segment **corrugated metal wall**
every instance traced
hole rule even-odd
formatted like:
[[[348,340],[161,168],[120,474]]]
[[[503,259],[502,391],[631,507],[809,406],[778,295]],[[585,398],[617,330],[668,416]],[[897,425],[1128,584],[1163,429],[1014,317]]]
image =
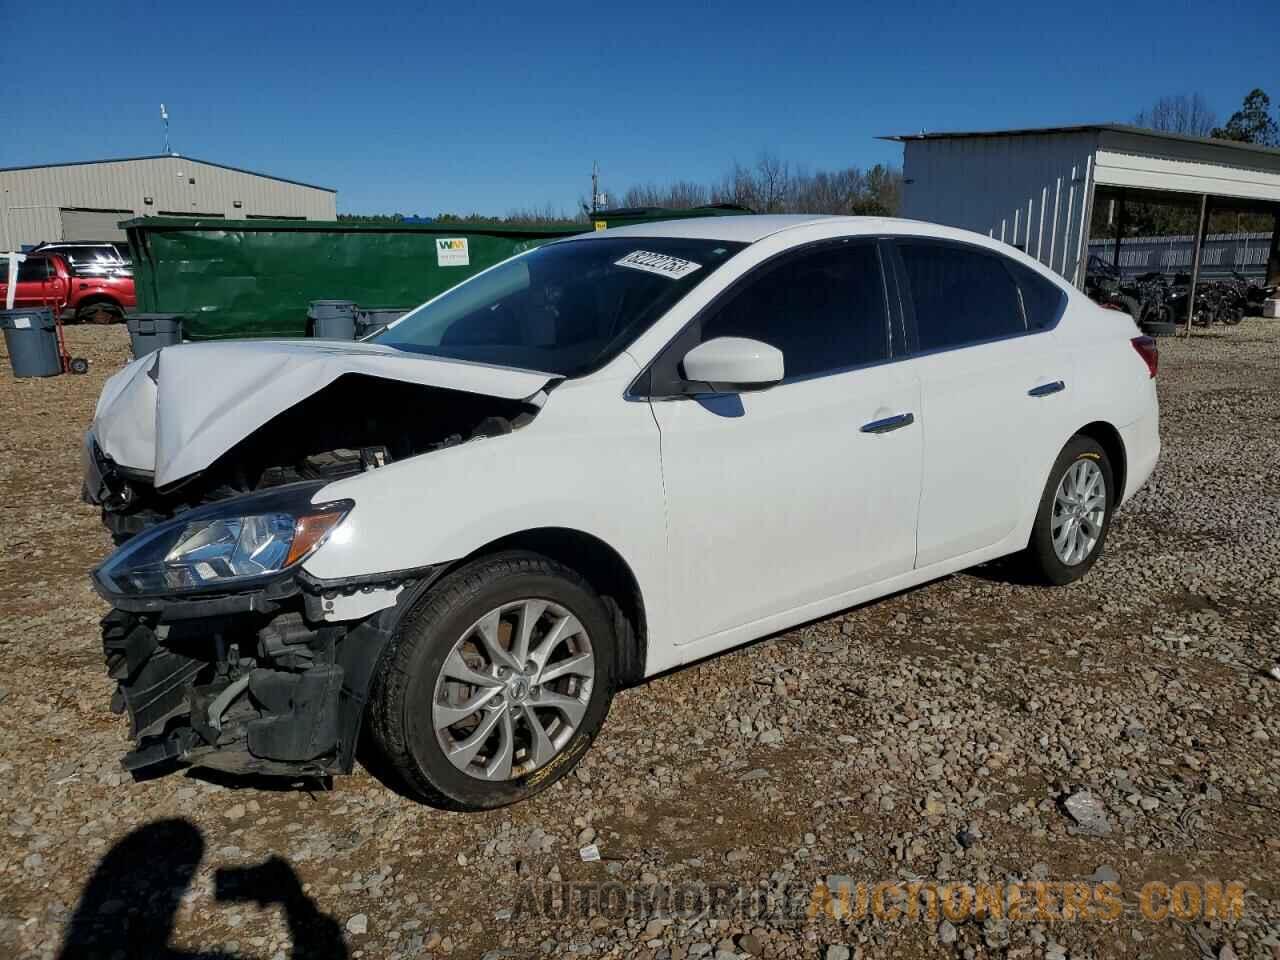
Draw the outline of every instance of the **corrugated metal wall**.
[[[330,191],[230,169],[182,157],[161,157],[0,171],[0,250],[16,249],[25,244],[63,239],[62,209],[119,211],[121,220],[144,215],[206,215],[240,218],[255,216],[300,217],[313,220],[336,219],[336,196]]]
[[[1022,249],[1075,284],[1083,277],[1084,231],[1090,207],[1091,165],[1098,138],[1094,131],[1010,137],[983,137],[905,141],[903,216],[969,229],[1000,239]]]

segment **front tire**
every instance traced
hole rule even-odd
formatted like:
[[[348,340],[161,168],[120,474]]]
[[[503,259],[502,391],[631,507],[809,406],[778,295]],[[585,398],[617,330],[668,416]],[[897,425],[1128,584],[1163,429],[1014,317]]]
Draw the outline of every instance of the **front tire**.
[[[1066,444],[1053,466],[1040,501],[1025,557],[1028,570],[1035,579],[1048,584],[1063,585],[1082,578],[1102,554],[1117,494],[1114,488],[1114,472],[1104,449],[1091,437],[1076,435]]]
[[[611,702],[616,641],[611,619],[602,600],[578,573],[538,554],[513,551],[478,560],[452,573],[433,586],[404,619],[388,653],[369,709],[375,744],[410,793],[423,802],[448,810],[474,811],[495,808],[532,797],[569,772],[585,752],[603,724]]]

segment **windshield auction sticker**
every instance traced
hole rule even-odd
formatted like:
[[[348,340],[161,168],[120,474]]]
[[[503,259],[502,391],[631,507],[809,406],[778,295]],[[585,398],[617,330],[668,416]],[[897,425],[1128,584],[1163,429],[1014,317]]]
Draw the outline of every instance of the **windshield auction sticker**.
[[[640,270],[674,279],[680,279],[699,269],[701,265],[687,260],[652,252],[637,250],[616,261],[614,265]]]
[[[438,266],[442,267],[449,266],[470,266],[468,238],[437,238],[436,243]]]

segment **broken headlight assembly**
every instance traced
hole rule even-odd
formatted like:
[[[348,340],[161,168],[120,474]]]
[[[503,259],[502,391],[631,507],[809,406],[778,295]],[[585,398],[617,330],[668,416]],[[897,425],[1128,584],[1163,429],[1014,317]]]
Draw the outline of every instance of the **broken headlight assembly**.
[[[299,563],[319,547],[355,506],[350,500],[312,504],[312,499],[325,482],[295,484],[223,501],[182,514],[129,540],[95,571],[96,580],[106,593],[118,596],[146,596],[247,588],[269,579]]]

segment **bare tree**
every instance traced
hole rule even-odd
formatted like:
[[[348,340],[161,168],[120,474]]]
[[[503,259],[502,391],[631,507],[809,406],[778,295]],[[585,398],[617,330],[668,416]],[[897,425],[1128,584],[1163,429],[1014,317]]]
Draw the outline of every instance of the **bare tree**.
[[[758,212],[771,213],[783,212],[791,185],[789,165],[770,152],[762,152],[757,160],[756,169],[759,194],[758,201],[761,205]]]
[[[708,189],[699,184],[682,180],[663,187],[652,183],[630,187],[623,196],[622,207],[660,207],[674,209],[687,209],[705,205],[708,201]]]
[[[1202,96],[1197,93],[1161,97],[1149,108],[1138,113],[1134,118],[1135,125],[1163,132],[1177,133],[1206,138],[1218,124],[1218,118]]]
[[[752,171],[736,162],[723,177],[720,182],[711,188],[711,199],[713,203],[727,203],[758,210],[762,208],[759,196],[759,186]]]

